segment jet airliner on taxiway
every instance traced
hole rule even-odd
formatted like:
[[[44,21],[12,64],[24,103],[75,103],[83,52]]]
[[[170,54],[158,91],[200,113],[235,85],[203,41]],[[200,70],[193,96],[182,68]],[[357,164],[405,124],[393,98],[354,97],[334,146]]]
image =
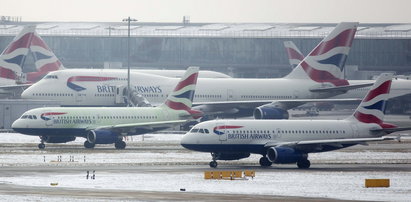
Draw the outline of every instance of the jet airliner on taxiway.
[[[83,145],[87,148],[94,148],[95,144],[115,144],[116,149],[124,149],[126,144],[122,139],[124,136],[137,135],[160,130],[184,123],[189,120],[200,118],[202,113],[191,109],[198,73],[199,67],[189,67],[186,72],[174,89],[169,95],[164,103],[157,107],[129,107],[109,108],[97,107],[93,108],[87,107],[75,107],[71,108],[65,107],[53,107],[32,109],[26,112],[17,120],[12,125],[13,130],[23,134],[37,136],[41,136],[40,150],[45,148],[44,142],[53,143],[63,143],[73,141],[77,137],[87,138]]]
[[[194,101],[195,109],[200,110],[207,114],[225,114],[237,116],[253,116],[254,107],[258,107],[255,117],[277,119],[288,118],[288,109],[311,101],[315,101],[344,93],[348,90],[371,85],[370,83],[350,85],[348,81],[340,78],[341,72],[340,68],[345,62],[355,34],[358,23],[340,23],[327,37],[323,39],[303,61],[290,74],[283,78],[269,79],[255,79],[223,78],[219,79],[205,78],[199,78],[198,85]],[[122,104],[122,90],[126,83],[126,75],[124,71],[118,70],[84,70],[80,72],[68,69],[49,73],[46,77],[23,92],[22,97],[32,99],[55,100],[61,101],[62,106],[110,106]],[[146,98],[153,105],[158,106],[171,90],[170,86],[176,83],[177,79],[139,73],[131,73],[131,82],[135,90]]]
[[[249,157],[251,153],[260,154],[263,156],[260,160],[260,166],[270,166],[274,163],[282,164],[291,163],[297,163],[299,168],[310,168],[310,162],[308,159],[308,153],[330,151],[368,142],[375,141],[391,140],[396,138],[383,136],[393,132],[405,130],[410,130],[411,128],[399,128],[383,121],[386,102],[389,96],[392,74],[382,74],[377,80],[361,103],[355,111],[353,115],[343,120],[216,120],[203,122],[196,125],[182,138],[181,145],[188,149],[203,152],[209,152],[213,155],[209,167],[217,167],[217,160],[236,160]]]

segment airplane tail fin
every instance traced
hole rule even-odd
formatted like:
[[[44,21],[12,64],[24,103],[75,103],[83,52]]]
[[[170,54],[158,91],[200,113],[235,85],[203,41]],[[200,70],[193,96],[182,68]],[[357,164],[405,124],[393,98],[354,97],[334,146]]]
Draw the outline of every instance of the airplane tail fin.
[[[159,107],[168,108],[174,110],[183,110],[189,113],[189,115],[195,118],[201,117],[201,112],[191,109],[197,82],[199,67],[189,67],[177,85],[174,89],[168,96],[165,102]]]
[[[292,41],[284,41],[284,45],[288,56],[289,62],[291,66],[292,70],[293,69],[298,66],[299,63],[304,59],[304,55],[302,53]]]
[[[27,74],[27,80],[31,82],[34,82],[39,80],[45,75],[49,72],[64,69],[64,67],[62,63],[61,62],[51,50],[47,45],[43,39],[39,36],[37,32],[35,32],[34,35],[33,39],[31,42],[30,49],[32,53],[35,60],[35,64],[37,71],[38,72],[31,72]]]
[[[289,74],[284,78],[305,79],[308,77],[312,80],[319,83],[330,83],[336,86],[350,85],[346,79],[341,79],[342,73],[342,69],[344,66],[356,32],[358,24],[357,22],[342,22],[336,26],[334,30],[317,45],[297,66],[297,67]]]
[[[24,63],[29,50],[29,47],[33,37],[35,31],[36,25],[30,25],[24,27],[20,32],[6,48],[0,55],[0,77],[13,80],[17,80],[22,72],[22,67]]]
[[[363,123],[375,123],[379,125],[383,128],[392,128],[397,126],[383,122],[387,99],[388,101],[393,74],[387,73],[382,73],[377,79],[353,114],[350,118]]]

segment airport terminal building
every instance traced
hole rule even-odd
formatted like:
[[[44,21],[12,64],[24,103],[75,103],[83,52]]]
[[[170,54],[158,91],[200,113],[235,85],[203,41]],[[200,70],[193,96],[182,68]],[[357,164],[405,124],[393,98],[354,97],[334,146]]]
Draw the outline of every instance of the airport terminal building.
[[[271,78],[285,76],[290,70],[290,65],[284,48],[283,41],[292,40],[305,55],[334,28],[336,24],[320,24],[248,23],[149,23],[140,22],[132,23],[130,27],[130,38],[128,38],[128,27],[126,22],[105,23],[61,22],[1,22],[0,27],[0,49],[4,50],[7,45],[25,24],[37,24],[37,31],[67,68],[125,68],[127,64],[127,44],[130,39],[130,66],[135,67],[159,69],[185,69],[189,66],[199,66],[204,70],[213,70],[223,72],[235,77],[248,77]],[[407,75],[411,73],[411,24],[360,24],[346,65],[345,74],[347,79],[370,79],[373,75],[378,75],[381,71]],[[26,61],[27,72],[35,69],[33,59],[29,57]],[[410,100],[409,96],[401,100],[400,108],[410,108],[408,104]]]

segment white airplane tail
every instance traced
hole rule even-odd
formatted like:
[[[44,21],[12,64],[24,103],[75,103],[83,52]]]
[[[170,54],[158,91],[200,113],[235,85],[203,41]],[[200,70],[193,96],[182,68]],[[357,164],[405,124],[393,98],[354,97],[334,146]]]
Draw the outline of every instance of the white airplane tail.
[[[61,62],[51,50],[47,45],[43,39],[39,36],[37,32],[35,32],[34,35],[32,42],[31,40],[30,49],[31,51],[35,60],[35,64],[37,71],[38,72],[31,72],[27,74],[27,80],[31,82],[34,82],[39,80],[45,75],[49,72],[64,69],[64,67],[62,63]]]
[[[187,112],[195,118],[201,117],[202,113],[191,109],[196,87],[198,75],[199,67],[189,67],[186,72],[181,78],[179,82],[172,92],[168,96],[165,102],[158,107],[168,108],[174,110],[183,110]]]
[[[299,63],[304,59],[304,55],[302,53],[292,41],[284,41],[284,45],[288,56],[289,62],[291,66],[292,70],[293,69],[298,66]]]
[[[344,67],[347,56],[351,47],[358,24],[357,22],[342,22],[310,52],[297,66],[292,72],[284,78],[301,79],[306,79],[308,77],[312,80],[319,83],[330,83],[336,86],[350,85],[346,79],[341,79],[342,73],[341,69]]]
[[[22,67],[24,63],[29,50],[29,47],[33,37],[36,28],[33,24],[29,26],[25,26],[22,30],[5,49],[0,56],[0,77],[4,79],[18,80],[22,72]]]
[[[383,122],[387,99],[388,101],[393,74],[387,73],[382,73],[377,79],[374,84],[350,118],[351,119],[364,123],[375,123],[379,125],[383,128],[392,128],[396,126]]]

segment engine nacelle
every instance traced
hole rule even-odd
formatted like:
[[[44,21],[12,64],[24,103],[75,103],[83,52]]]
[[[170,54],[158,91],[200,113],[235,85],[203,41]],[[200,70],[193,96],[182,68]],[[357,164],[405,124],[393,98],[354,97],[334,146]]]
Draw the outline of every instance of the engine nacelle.
[[[119,139],[117,134],[109,130],[91,130],[87,135],[87,141],[93,144],[111,144],[115,143]]]
[[[72,136],[65,136],[61,137],[51,136],[42,136],[41,138],[44,142],[49,143],[64,143],[73,141],[77,138],[76,137]]]
[[[270,161],[274,163],[280,164],[295,163],[299,161],[307,158],[307,154],[289,147],[270,147],[267,151],[267,156]]]
[[[244,158],[248,158],[250,155],[250,153],[219,153],[218,156],[218,160],[238,160]]]
[[[289,114],[287,110],[273,106],[274,105],[265,105],[255,108],[254,112],[253,114],[255,119],[287,119],[289,118]]]

